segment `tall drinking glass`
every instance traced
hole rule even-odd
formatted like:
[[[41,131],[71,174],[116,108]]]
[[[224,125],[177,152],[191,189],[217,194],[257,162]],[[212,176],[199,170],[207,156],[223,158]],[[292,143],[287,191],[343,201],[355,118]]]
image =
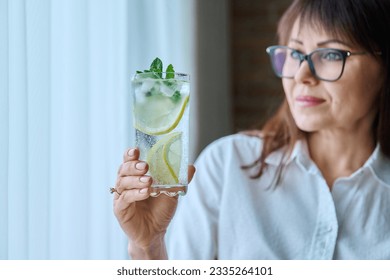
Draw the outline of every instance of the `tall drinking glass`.
[[[157,196],[164,194],[169,196],[184,195],[186,194],[188,182],[189,114],[189,108],[190,86],[189,75],[181,73],[171,73],[167,72],[159,73],[148,72],[135,75],[132,80],[132,87],[133,97],[132,101],[133,121],[135,132],[135,145],[140,149],[140,159],[146,161],[150,167],[148,173],[153,179],[151,196]]]

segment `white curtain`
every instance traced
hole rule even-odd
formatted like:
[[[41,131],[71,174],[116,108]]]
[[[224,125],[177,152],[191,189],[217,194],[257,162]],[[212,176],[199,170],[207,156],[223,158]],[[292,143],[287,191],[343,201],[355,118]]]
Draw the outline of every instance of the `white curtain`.
[[[129,108],[130,76],[137,69],[147,68],[156,55],[168,63],[174,64],[177,70],[191,73],[194,67],[193,44],[193,0],[0,0],[0,259],[127,259],[126,240],[112,213],[112,199],[107,187],[114,185],[117,169],[122,159],[122,153],[131,143],[130,134],[131,124]]]

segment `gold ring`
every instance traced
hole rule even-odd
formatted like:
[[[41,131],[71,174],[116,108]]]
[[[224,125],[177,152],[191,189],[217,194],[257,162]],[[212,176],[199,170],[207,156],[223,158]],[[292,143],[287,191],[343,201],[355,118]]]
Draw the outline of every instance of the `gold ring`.
[[[121,193],[119,193],[115,187],[111,187],[109,190],[111,194],[115,192],[119,195],[121,195]]]

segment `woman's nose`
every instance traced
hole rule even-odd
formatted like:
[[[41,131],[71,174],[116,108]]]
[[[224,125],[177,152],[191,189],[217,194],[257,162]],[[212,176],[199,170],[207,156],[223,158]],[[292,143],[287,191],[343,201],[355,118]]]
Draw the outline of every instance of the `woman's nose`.
[[[297,83],[314,84],[318,82],[318,80],[312,72],[310,68],[309,62],[306,60],[304,60],[300,65],[294,77],[294,78]]]

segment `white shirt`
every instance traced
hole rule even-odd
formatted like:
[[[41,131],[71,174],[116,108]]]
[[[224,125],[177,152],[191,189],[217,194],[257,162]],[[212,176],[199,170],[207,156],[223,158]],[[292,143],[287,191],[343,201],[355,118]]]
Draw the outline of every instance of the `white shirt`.
[[[319,170],[309,156],[306,142],[298,141],[290,157],[284,160],[284,170],[277,185],[273,186],[272,181],[282,160],[282,151],[277,151],[268,156],[266,160],[269,166],[261,177],[255,180],[249,177],[256,171],[240,167],[252,163],[259,155],[263,142],[257,138],[243,135],[232,135],[218,140],[204,150],[195,164],[197,170],[186,196],[180,198],[179,205],[174,218],[168,230],[167,239],[168,255],[170,259],[390,259],[390,160],[381,154],[378,146],[364,165],[350,176],[337,179],[330,190]]]

